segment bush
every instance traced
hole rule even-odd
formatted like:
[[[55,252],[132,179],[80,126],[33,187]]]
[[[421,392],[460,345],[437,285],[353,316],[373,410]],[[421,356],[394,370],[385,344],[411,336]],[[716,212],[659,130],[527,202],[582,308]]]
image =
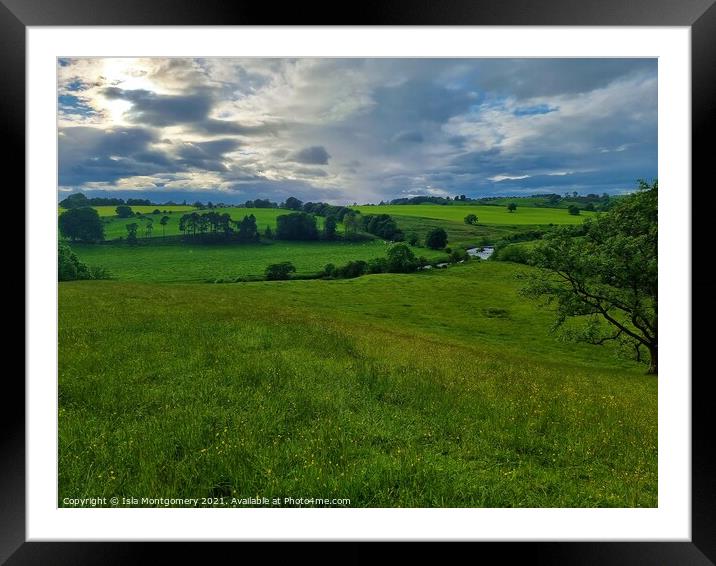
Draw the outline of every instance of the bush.
[[[81,262],[69,245],[60,239],[58,246],[58,281],[64,281],[98,279],[107,279],[111,276],[106,269],[99,267],[91,267]]]
[[[286,280],[290,278],[290,273],[297,271],[291,262],[283,262],[276,264],[272,264],[268,266],[265,271],[265,275],[267,280]]]
[[[570,205],[568,208],[568,213],[571,215],[579,215],[580,213],[580,208],[575,205]]]
[[[120,218],[128,218],[133,216],[133,211],[131,207],[124,205],[120,205],[115,208],[116,215]]]
[[[417,246],[419,243],[419,238],[417,234],[413,233],[411,233],[408,237],[407,242],[412,246]]]
[[[523,246],[517,245],[507,245],[507,246],[498,250],[494,254],[494,258],[500,261],[506,261],[524,264],[529,264],[530,260],[530,253],[528,249]]]
[[[334,273],[336,277],[345,278],[353,278],[358,277],[366,273],[368,269],[368,263],[362,260],[358,260],[356,261],[351,261],[344,266],[337,268]]]
[[[435,228],[430,230],[426,236],[425,245],[432,249],[443,249],[447,245],[448,239],[447,234],[445,230],[441,228]]]
[[[387,253],[387,271],[393,273],[408,273],[417,270],[419,263],[415,255],[408,245],[403,243],[399,243],[392,246]]]
[[[386,240],[397,241],[403,241],[405,237],[402,231],[398,229],[397,225],[390,215],[386,214],[379,214],[377,215],[369,214],[362,217],[363,229],[367,232]]]
[[[327,263],[323,270],[323,276],[327,277],[331,277],[333,276],[336,269],[335,265],[331,263],[328,264]]]
[[[388,260],[382,256],[378,258],[374,258],[368,261],[368,265],[367,272],[371,274],[385,273],[389,272]]]
[[[461,261],[468,261],[470,258],[469,254],[464,250],[458,249],[453,251],[449,254],[450,262],[453,263],[457,263]]]

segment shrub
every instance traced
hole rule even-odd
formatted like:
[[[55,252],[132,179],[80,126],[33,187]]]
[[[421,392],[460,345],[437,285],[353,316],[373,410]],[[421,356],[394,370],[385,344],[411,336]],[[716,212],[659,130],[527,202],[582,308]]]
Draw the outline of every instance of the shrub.
[[[351,261],[347,264],[336,269],[334,273],[336,277],[347,278],[353,278],[358,277],[366,273],[368,268],[368,263],[362,260],[358,260],[356,261]]]
[[[432,249],[440,249],[444,248],[447,244],[448,239],[447,234],[445,230],[441,228],[434,228],[427,233],[425,242],[426,246]]]
[[[98,279],[107,279],[111,276],[106,269],[99,267],[91,267],[81,262],[69,245],[60,239],[58,246],[58,281],[64,281]]]
[[[517,245],[507,245],[507,246],[496,251],[494,255],[495,259],[502,261],[506,261],[524,264],[528,264],[530,260],[530,253],[528,249],[523,246]]]
[[[418,260],[409,246],[403,243],[399,243],[392,246],[387,253],[387,271],[394,273],[407,273],[415,271],[418,268],[419,264]]]
[[[128,218],[133,216],[133,211],[131,207],[124,205],[120,205],[115,208],[116,215],[120,218]]]
[[[290,278],[290,273],[297,271],[291,262],[283,262],[276,264],[270,264],[265,271],[266,280],[286,280]]]

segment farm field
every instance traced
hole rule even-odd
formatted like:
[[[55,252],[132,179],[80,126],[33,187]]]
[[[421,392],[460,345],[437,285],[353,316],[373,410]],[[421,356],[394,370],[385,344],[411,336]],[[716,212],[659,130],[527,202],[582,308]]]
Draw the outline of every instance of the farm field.
[[[291,260],[299,275],[313,274],[320,271],[329,263],[340,265],[352,260],[365,260],[385,256],[387,245],[382,239],[362,242],[299,242],[279,241],[257,244],[184,244],[176,242],[168,242],[164,245],[155,241],[147,245],[131,246],[122,243],[97,245],[91,244],[74,244],[73,249],[82,262],[107,268],[113,277],[120,280],[167,281],[204,281],[230,277],[263,275],[267,265]],[[442,253],[420,248],[419,252],[429,259],[447,256]]]
[[[489,224],[513,226],[558,224],[569,224],[574,225],[582,223],[586,218],[595,217],[596,213],[582,211],[580,215],[570,215],[565,209],[553,208],[520,207],[513,213],[508,212],[506,207],[501,208],[496,206],[482,205],[447,205],[421,204],[419,205],[376,205],[352,207],[364,214],[388,214],[392,216],[407,216],[457,222],[463,223],[465,215],[472,213],[478,216],[478,224]]]
[[[507,263],[477,261],[438,272],[366,276],[353,280],[266,282],[216,285],[121,281],[84,281],[59,284],[59,501],[66,497],[127,495],[161,497],[238,496],[351,498],[350,507],[592,507],[657,506],[657,381],[644,378],[642,365],[615,358],[602,348],[558,342],[548,333],[552,314],[519,297],[517,273],[528,268]]]
[[[184,205],[131,205],[132,210],[137,213],[146,214],[151,214],[156,209],[173,213],[174,214],[179,213],[183,214],[194,210],[194,206]],[[102,217],[109,217],[116,216],[116,205],[110,206],[92,206],[98,213]],[[58,210],[58,214],[60,214],[66,210],[60,207]]]
[[[268,225],[272,230],[276,230],[276,220],[277,216],[290,213],[291,211],[283,209],[253,208],[242,208],[230,207],[228,208],[215,208],[210,210],[219,214],[227,213],[231,216],[232,220],[239,221],[246,216],[253,214],[256,218],[258,230],[262,235]],[[107,215],[103,217],[105,238],[111,240],[127,236],[126,224],[135,223],[139,224],[138,235],[141,239],[145,237],[144,227],[148,224],[147,220],[135,217],[129,218],[120,218],[115,215]],[[162,227],[159,222],[165,214],[152,215],[151,210],[145,214],[152,220],[153,230],[150,238],[155,239],[165,236],[174,236],[181,235],[179,224],[181,216],[195,209],[184,211],[175,211],[166,215],[169,219],[166,226]],[[321,217],[317,217],[317,226],[321,229],[325,220]],[[197,210],[197,214],[204,214],[211,211],[207,210]],[[149,207],[135,207],[140,208],[155,208]]]

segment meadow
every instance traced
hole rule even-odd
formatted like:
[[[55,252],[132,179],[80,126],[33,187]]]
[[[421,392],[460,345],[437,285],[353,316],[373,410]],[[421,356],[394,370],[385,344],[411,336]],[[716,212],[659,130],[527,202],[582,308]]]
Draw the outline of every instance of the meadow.
[[[157,209],[170,213],[175,214],[179,213],[183,214],[195,210],[194,206],[186,205],[131,205],[132,210],[137,213],[144,214],[150,214]],[[93,207],[101,217],[109,217],[116,216],[116,205],[110,206],[93,206]],[[66,210],[60,207],[58,210],[58,214],[60,214]]]
[[[341,265],[353,260],[365,260],[385,256],[387,245],[383,240],[370,240],[363,242],[301,242],[271,241],[258,244],[184,244],[177,242],[151,242],[144,245],[130,246],[122,243],[92,244],[74,244],[73,249],[82,261],[108,269],[113,278],[121,280],[137,280],[163,282],[180,281],[191,281],[200,282],[244,276],[263,276],[266,265],[288,261],[293,263],[298,275],[310,275],[320,271],[329,263]],[[424,250],[426,258],[445,257],[444,253]]]
[[[190,207],[186,210],[171,210],[172,206],[167,208],[168,214],[151,214],[154,209],[166,210],[162,207],[131,207],[134,209],[150,208],[151,210],[144,212],[146,218],[118,218],[115,213],[102,215],[106,240],[112,240],[120,238],[126,238],[127,234],[126,225],[136,222],[139,226],[138,233],[139,238],[146,238],[144,227],[151,221],[153,229],[150,238],[155,240],[167,236],[176,236],[182,234],[179,228],[180,218],[186,213],[195,211],[199,214],[206,214],[209,210],[196,210]],[[215,208],[210,211],[220,214],[228,213],[233,221],[240,221],[246,216],[253,214],[256,218],[257,226],[262,235],[267,227],[270,227],[273,232],[276,228],[276,220],[277,216],[291,212],[284,209],[254,208],[230,208]],[[159,220],[166,215],[168,219],[166,226],[162,227]],[[317,226],[322,229],[324,219],[317,216]],[[106,207],[94,207],[98,209]]]
[[[445,270],[363,276],[358,279],[225,283],[238,277],[260,278],[268,264],[291,260],[299,277],[316,275],[326,265],[385,256],[389,243],[380,240],[295,242],[264,240],[259,244],[194,244],[162,236],[158,218],[148,208],[155,232],[134,247],[119,241],[71,246],[83,262],[108,269],[113,280],[63,282],[59,286],[59,506],[65,497],[313,497],[350,499],[350,507],[653,507],[657,505],[657,380],[643,376],[645,368],[610,347],[570,343],[550,333],[553,312],[521,297],[519,275],[533,268],[506,262],[474,260]],[[550,224],[583,222],[590,214],[571,216],[564,209],[520,208],[514,214],[494,206],[401,205],[360,207],[363,213],[390,213],[407,236],[443,227],[453,248],[481,245]],[[261,232],[286,210],[227,208],[233,220],[254,213]],[[127,220],[104,214],[105,232],[110,239],[126,235]],[[176,236],[181,210],[168,214],[167,236]],[[414,252],[431,260],[447,258],[446,252],[417,247]],[[478,225],[465,225],[465,214],[478,214]],[[510,246],[531,248],[533,241]]]
[[[113,281],[68,282],[59,285],[59,499],[84,496],[189,497],[349,497],[351,507],[632,507],[657,505],[657,381],[644,376],[642,366],[615,358],[605,349],[561,343],[549,334],[550,313],[519,297],[516,273],[526,268],[507,263],[476,261],[447,270],[404,275],[374,275],[351,280],[240,283],[223,285]]]
[[[466,214],[475,214],[478,218],[478,224],[488,224],[512,226],[561,224],[569,224],[574,225],[582,223],[586,218],[595,217],[596,213],[584,211],[579,215],[571,215],[564,209],[556,208],[518,207],[515,212],[509,212],[506,207],[483,205],[450,205],[421,204],[417,205],[373,205],[352,207],[364,214],[388,214],[395,217],[407,216],[463,223]]]

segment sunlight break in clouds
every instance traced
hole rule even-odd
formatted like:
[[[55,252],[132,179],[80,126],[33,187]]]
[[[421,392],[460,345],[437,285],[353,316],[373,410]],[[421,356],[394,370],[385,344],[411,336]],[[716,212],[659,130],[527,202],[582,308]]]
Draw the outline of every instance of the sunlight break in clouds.
[[[655,59],[385,59],[82,58],[58,60],[59,174],[62,197],[71,191],[91,191],[94,196],[143,193],[158,201],[193,199],[238,202],[257,197],[280,201],[292,195],[302,199],[337,203],[370,202],[417,194],[478,196],[548,192],[619,193],[634,187],[636,179],[657,177],[657,64]]]

